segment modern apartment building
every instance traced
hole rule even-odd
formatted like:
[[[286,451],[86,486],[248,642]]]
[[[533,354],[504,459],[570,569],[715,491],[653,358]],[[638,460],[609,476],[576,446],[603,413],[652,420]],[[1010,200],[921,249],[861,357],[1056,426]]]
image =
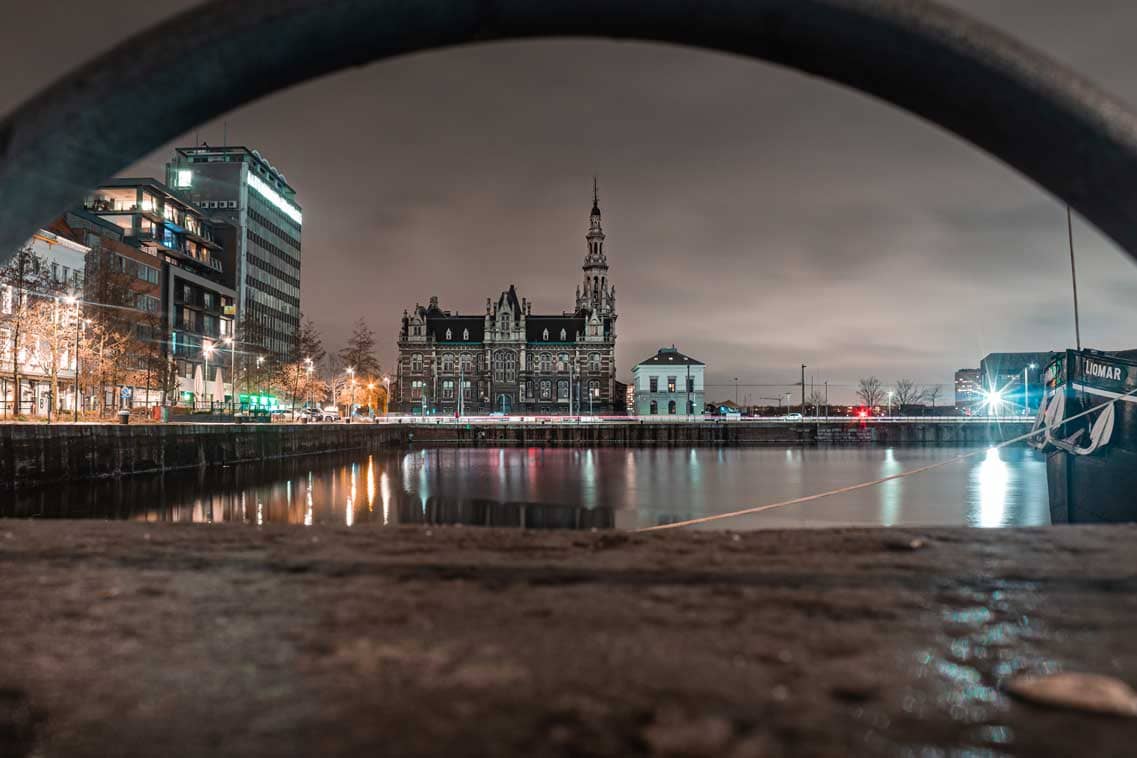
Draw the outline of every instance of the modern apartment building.
[[[225,249],[218,240],[233,233],[226,222],[209,217],[182,196],[157,180],[124,178],[108,182],[89,196],[83,207],[90,214],[121,229],[123,243],[138,250],[149,259],[125,255],[125,251],[116,250],[110,264],[137,274],[160,288],[161,334],[154,336],[162,341],[165,357],[174,362],[177,376],[173,389],[181,403],[222,402],[232,393],[232,344],[224,345],[233,334],[237,292],[226,284]],[[156,282],[150,261],[159,266]]]
[[[229,222],[236,230],[231,263],[227,268],[228,285],[236,291],[239,323],[238,337],[244,349],[262,352],[279,361],[288,360],[294,352],[300,321],[300,289],[302,212],[295,199],[295,191],[282,174],[257,151],[238,146],[179,148],[167,166],[167,183],[182,193],[206,214]]]

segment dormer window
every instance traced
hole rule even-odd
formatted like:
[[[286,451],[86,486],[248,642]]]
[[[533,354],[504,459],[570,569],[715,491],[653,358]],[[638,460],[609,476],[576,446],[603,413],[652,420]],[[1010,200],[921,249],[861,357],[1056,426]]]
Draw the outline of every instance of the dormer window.
[[[452,331],[448,328],[445,333],[445,339],[449,341],[450,340],[452,340]]]
[[[565,329],[562,329],[560,333],[560,341],[563,341],[562,342],[567,340],[567,333]]]
[[[543,341],[548,341],[549,339],[549,332],[546,328],[543,332],[543,338],[542,336]]]
[[[463,333],[463,341],[469,341],[469,330],[464,328]]]

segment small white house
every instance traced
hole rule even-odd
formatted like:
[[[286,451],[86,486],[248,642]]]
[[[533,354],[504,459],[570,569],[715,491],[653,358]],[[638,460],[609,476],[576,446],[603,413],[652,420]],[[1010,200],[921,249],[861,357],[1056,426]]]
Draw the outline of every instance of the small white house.
[[[704,378],[705,364],[680,352],[673,346],[669,348],[662,348],[653,356],[637,364],[633,369],[634,413],[639,416],[667,415],[672,416],[701,416],[704,405]]]

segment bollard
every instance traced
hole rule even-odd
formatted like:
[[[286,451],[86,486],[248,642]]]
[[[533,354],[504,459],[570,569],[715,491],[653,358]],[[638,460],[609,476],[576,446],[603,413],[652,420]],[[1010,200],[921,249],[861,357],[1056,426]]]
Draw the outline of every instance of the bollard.
[[[130,415],[130,411],[126,409],[121,409],[118,413],[120,425],[125,425],[129,424]]]

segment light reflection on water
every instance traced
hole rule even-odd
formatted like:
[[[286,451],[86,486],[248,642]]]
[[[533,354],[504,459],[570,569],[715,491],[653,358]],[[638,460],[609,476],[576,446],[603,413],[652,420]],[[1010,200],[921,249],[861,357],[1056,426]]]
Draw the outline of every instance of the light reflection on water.
[[[6,494],[0,502],[0,515],[32,517],[84,517],[168,521],[373,525],[420,523],[459,523],[538,528],[637,528],[777,502],[884,477],[952,458],[965,451],[944,448],[728,449],[594,449],[484,448],[419,450],[299,459],[60,486]],[[968,525],[986,527],[1045,524],[1049,521],[1044,459],[1028,449],[989,450],[966,461],[862,490],[711,525],[733,529],[851,525]]]

